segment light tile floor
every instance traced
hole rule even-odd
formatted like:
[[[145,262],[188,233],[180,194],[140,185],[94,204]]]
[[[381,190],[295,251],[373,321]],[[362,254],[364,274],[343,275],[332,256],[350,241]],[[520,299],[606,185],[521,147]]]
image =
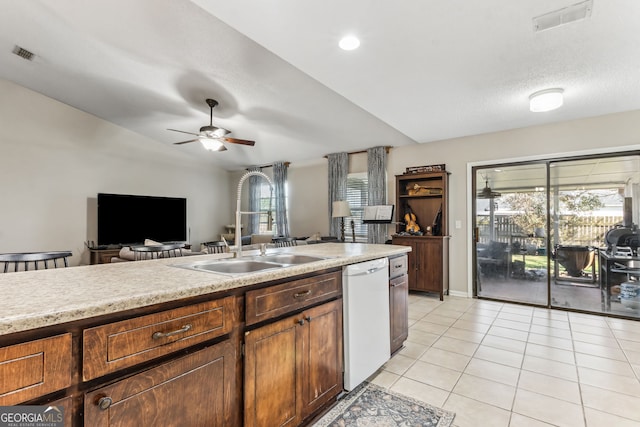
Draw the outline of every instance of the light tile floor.
[[[433,296],[411,294],[409,309],[410,333],[404,348],[390,360],[371,380],[376,384],[456,413],[454,425],[461,427],[493,426],[497,427],[558,426],[640,426],[640,322],[465,298],[446,297],[443,303]]]

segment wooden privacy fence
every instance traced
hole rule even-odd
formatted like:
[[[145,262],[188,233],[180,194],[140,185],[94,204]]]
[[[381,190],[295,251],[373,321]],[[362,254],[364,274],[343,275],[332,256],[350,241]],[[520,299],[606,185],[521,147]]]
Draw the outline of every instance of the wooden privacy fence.
[[[563,215],[559,219],[557,227],[559,238],[553,240],[565,245],[574,245],[604,247],[606,244],[604,239],[606,232],[622,221],[622,216],[585,216]],[[510,215],[495,215],[495,224],[494,241],[510,244],[513,239],[512,236],[525,236],[533,234],[534,230],[523,230],[513,221],[514,217]],[[480,238],[479,243],[490,243],[490,224],[478,224]],[[545,240],[539,239],[543,246]]]

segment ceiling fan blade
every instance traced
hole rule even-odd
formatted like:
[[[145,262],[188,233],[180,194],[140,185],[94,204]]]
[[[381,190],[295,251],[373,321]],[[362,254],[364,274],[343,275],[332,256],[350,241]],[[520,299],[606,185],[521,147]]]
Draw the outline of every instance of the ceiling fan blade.
[[[173,129],[168,129],[166,130],[172,131],[188,134],[198,136],[200,135],[196,133],[189,132]]]
[[[253,146],[255,145],[255,141],[239,139],[226,137],[227,138],[220,138],[220,139],[230,143],[232,143],[244,145]]]
[[[174,143],[174,145],[178,145],[194,142],[199,140],[197,139],[192,139],[194,140],[190,140],[179,142]]]

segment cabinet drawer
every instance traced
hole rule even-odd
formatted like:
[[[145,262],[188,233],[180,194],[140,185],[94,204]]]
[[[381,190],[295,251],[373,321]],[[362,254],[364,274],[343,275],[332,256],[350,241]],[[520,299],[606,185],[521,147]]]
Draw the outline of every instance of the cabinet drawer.
[[[396,277],[403,274],[407,273],[408,269],[408,259],[407,255],[403,255],[389,259],[389,267],[390,271],[389,273],[389,277]]]
[[[72,341],[71,333],[65,334],[0,348],[0,406],[13,405],[68,387],[71,383],[71,368],[72,362],[71,345]]]
[[[391,279],[390,278],[389,284],[390,288],[400,287],[401,286],[405,286],[405,288],[408,284],[408,276],[405,274],[395,278]]]
[[[213,338],[229,333],[232,328],[234,296],[226,298],[188,306],[87,329],[83,334],[83,379],[86,381],[123,368],[132,366]]]
[[[257,290],[246,292],[246,324],[250,325],[294,311],[322,301],[337,297],[342,294],[341,273],[335,272],[304,279],[289,282]]]
[[[240,425],[233,420],[239,410],[235,397],[236,390],[235,371],[237,360],[235,348],[228,340],[178,358],[86,394],[84,400],[84,427],[109,427],[186,426],[219,427]]]

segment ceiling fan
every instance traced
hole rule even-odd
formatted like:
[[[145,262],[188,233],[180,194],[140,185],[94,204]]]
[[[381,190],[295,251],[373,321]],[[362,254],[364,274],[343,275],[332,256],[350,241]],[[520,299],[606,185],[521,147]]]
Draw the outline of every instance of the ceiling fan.
[[[489,187],[488,182],[488,178],[485,178],[485,186],[482,190],[477,193],[476,197],[480,199],[492,199],[501,197],[501,193],[493,190]]]
[[[255,141],[226,137],[232,131],[212,125],[213,109],[219,103],[213,99],[205,99],[210,108],[210,124],[205,126],[201,127],[199,133],[195,133],[172,129],[168,129],[166,130],[193,135],[197,137],[197,138],[185,141],[173,143],[177,145],[200,141],[205,149],[213,151],[223,151],[227,150],[223,143],[224,142],[251,146],[255,146]]]

